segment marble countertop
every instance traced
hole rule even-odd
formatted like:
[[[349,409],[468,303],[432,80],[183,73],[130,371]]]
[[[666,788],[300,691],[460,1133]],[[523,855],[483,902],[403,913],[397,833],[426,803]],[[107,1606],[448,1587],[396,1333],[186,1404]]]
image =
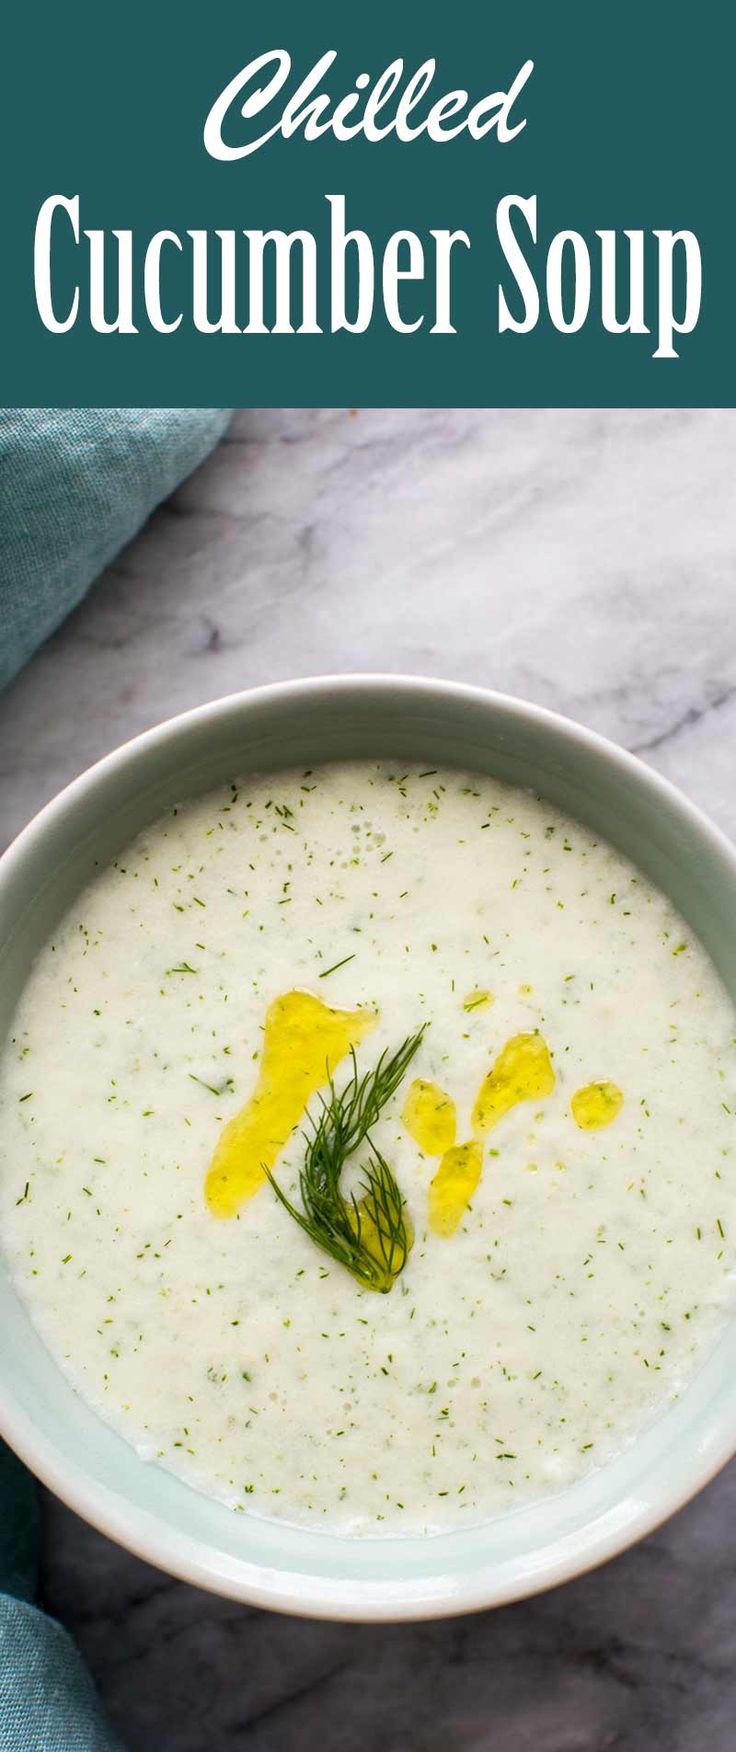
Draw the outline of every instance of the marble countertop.
[[[366,669],[438,674],[498,687],[567,712],[643,754],[736,835],[736,411],[242,410],[218,453],[160,510],[82,606],[0,700],[0,839],[9,838],[61,784],[115,744],[168,714],[243,686],[298,674]],[[107,1542],[50,1499],[45,1504],[44,1601],[76,1634],[128,1752],[297,1752],[313,1742],[332,1752],[702,1752],[731,1752],[736,1701],[736,1468],[730,1468],[668,1526],[606,1568],[535,1600],[459,1621],[401,1628],[292,1622],[209,1597],[161,1575]]]

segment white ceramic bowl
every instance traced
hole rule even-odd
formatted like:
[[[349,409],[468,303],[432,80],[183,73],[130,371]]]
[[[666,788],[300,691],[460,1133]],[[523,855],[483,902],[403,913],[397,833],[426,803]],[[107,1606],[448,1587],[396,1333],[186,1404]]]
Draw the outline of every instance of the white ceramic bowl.
[[[539,1591],[604,1561],[656,1526],[702,1487],[736,1450],[736,1320],[730,1325],[684,1394],[623,1456],[566,1490],[471,1529],[429,1537],[351,1539],[230,1512],[139,1455],[84,1405],[47,1353],[0,1265],[0,1430],[33,1471],[75,1511],[140,1556],[191,1582],[264,1607],[324,1617],[397,1620],[436,1616],[486,1607]],[[736,996],[736,856],[731,846],[682,796],[633,758],[569,721],[517,700],[436,681],[366,675],[282,684],[225,699],[180,716],[120,748],[72,784],[30,824],[0,862],[0,1035],[6,1030],[34,955],[65,908],[94,871],[170,804],[243,772],[364,755],[469,767],[535,789],[610,839],[669,894],[709,951],[732,995]]]

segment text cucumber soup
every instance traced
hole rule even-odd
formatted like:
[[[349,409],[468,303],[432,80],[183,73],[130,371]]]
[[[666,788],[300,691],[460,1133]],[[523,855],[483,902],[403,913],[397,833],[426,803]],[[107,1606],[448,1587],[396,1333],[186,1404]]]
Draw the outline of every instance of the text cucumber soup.
[[[436,1530],[494,1514],[567,1485],[622,1450],[686,1386],[733,1304],[736,1177],[734,1170],[734,1011],[705,952],[666,898],[610,846],[539,798],[478,775],[361,762],[248,779],[172,811],[95,878],[39,953],[1,1063],[0,1232],[16,1285],[46,1343],[81,1395],[143,1454],[236,1508],[358,1533]]]

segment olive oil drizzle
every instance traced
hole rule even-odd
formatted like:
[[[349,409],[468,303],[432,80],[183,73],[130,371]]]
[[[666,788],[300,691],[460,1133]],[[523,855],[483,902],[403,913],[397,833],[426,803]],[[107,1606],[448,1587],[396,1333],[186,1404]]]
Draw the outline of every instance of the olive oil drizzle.
[[[274,1000],[266,1014],[262,1055],[256,1086],[245,1106],[226,1124],[218,1139],[205,1182],[205,1199],[213,1216],[229,1220],[265,1183],[265,1165],[272,1167],[311,1099],[346,1056],[376,1025],[378,1015],[368,1008],[349,1011],[330,1008],[311,992],[295,989]]]

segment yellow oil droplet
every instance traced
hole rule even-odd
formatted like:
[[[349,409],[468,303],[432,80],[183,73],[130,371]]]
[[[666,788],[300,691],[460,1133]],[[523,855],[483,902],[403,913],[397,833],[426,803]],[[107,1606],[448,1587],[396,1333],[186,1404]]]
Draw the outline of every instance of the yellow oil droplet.
[[[262,1057],[257,1085],[248,1102],[224,1128],[217,1143],[205,1184],[205,1199],[214,1217],[229,1218],[258,1191],[265,1178],[264,1165],[271,1169],[312,1096],[321,1088],[350,1048],[357,1046],[375,1025],[378,1016],[370,1010],[345,1011],[330,1008],[311,993],[295,990],[276,999],[267,1010]]]
[[[519,995],[524,996],[531,996],[533,992],[533,987],[527,983],[522,983],[518,989]]]
[[[417,1078],[411,1083],[402,1112],[402,1119],[406,1128],[423,1153],[432,1156],[442,1155],[455,1142],[456,1130],[456,1112],[454,1102],[437,1084]]]
[[[605,1128],[615,1120],[623,1105],[624,1097],[618,1086],[608,1080],[589,1084],[576,1091],[571,1100],[571,1110],[576,1123],[581,1129],[590,1130]]]
[[[507,1041],[480,1087],[473,1112],[472,1121],[474,1132],[482,1134],[491,1129],[508,1111],[521,1102],[550,1095],[555,1085],[555,1077],[548,1047],[539,1033],[525,1033],[516,1034]]]
[[[455,1233],[478,1185],[481,1176],[483,1155],[481,1142],[475,1139],[446,1150],[429,1188],[428,1201],[429,1226],[434,1233],[443,1237],[450,1237]]]
[[[469,1013],[478,1009],[487,1007],[494,1002],[494,996],[491,991],[477,988],[469,992],[463,1000],[463,1010]]]

